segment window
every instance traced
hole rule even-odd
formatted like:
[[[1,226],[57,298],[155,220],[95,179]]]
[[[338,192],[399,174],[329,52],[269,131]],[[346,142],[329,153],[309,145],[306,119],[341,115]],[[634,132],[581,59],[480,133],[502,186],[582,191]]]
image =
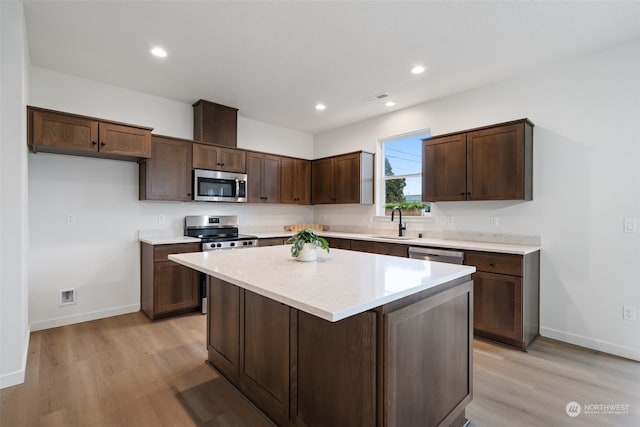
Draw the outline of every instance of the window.
[[[382,163],[380,169],[379,193],[380,195],[378,213],[382,215],[394,206],[398,206],[406,212],[402,212],[411,215],[421,215],[429,210],[429,204],[422,201],[421,193],[422,189],[422,139],[431,135],[427,129],[422,131],[386,138],[380,141],[380,148]]]

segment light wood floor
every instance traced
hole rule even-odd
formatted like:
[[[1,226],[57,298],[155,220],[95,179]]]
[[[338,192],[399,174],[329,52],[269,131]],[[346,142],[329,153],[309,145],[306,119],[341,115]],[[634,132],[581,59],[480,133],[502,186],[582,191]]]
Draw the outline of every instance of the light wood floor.
[[[205,316],[193,314],[152,322],[140,313],[111,318],[32,333],[25,384],[0,390],[0,427],[42,426],[171,426],[261,427],[272,425],[205,364]],[[640,426],[640,364],[546,339],[538,339],[528,354],[475,340],[474,347],[474,399],[467,409],[467,416],[476,427],[522,426]],[[570,401],[601,405],[611,404],[630,405],[625,414],[581,414],[573,419],[566,414],[565,407]]]

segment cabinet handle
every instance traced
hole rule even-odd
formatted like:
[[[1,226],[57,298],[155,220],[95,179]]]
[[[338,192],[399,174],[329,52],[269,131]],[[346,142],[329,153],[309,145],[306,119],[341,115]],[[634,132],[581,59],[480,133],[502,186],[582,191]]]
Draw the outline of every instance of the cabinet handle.
[[[462,192],[459,194],[463,196],[466,194],[463,192]]]
[[[469,192],[468,192],[465,194],[469,196],[472,194]]]
[[[95,141],[91,141],[91,145],[95,146],[96,144],[97,146],[97,142]]]
[[[494,267],[495,267],[495,262],[489,262],[489,266]]]
[[[104,141],[100,143],[101,146],[105,146],[106,144]]]

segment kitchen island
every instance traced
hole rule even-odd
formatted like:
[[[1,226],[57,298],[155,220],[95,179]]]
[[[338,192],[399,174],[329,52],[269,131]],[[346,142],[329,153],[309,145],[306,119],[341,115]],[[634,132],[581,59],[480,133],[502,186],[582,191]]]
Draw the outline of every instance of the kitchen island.
[[[465,424],[464,409],[472,397],[472,283],[470,279],[475,267],[437,263],[334,249],[329,253],[319,252],[318,261],[309,263],[294,261],[289,254],[290,246],[274,246],[238,251],[220,251],[170,255],[169,259],[207,274],[209,288],[207,334],[208,362],[279,426],[460,426]]]

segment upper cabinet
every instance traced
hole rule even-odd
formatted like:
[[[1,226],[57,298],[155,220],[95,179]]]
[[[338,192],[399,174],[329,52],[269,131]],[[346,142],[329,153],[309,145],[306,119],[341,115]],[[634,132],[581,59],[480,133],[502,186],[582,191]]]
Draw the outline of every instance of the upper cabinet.
[[[423,182],[422,197],[423,201],[500,200],[532,200],[533,125],[527,118],[515,121],[423,139]]]
[[[374,168],[373,153],[357,152],[312,161],[311,193],[313,204],[346,204],[350,203],[373,204],[373,174]]]
[[[125,160],[137,160],[151,157],[151,128],[125,124],[99,119],[31,107],[28,107],[28,143],[33,153],[38,151]]]
[[[250,203],[280,203],[280,181],[281,157],[262,153],[249,152],[247,155],[247,201]]]
[[[220,147],[209,145],[193,143],[193,168],[198,169],[204,169],[242,173],[246,173],[246,152],[242,150]]]
[[[200,100],[193,104],[194,112],[194,140],[203,143],[231,147],[237,147],[237,109],[204,100]]]
[[[310,189],[311,183],[311,162],[307,160],[283,157],[281,160],[281,175],[280,198],[280,203],[287,204],[294,204],[307,205],[311,203]]]
[[[191,186],[192,172],[192,142],[188,140],[152,135],[152,153],[151,158],[139,163],[139,200],[164,200],[187,201],[192,200],[192,190]]]

